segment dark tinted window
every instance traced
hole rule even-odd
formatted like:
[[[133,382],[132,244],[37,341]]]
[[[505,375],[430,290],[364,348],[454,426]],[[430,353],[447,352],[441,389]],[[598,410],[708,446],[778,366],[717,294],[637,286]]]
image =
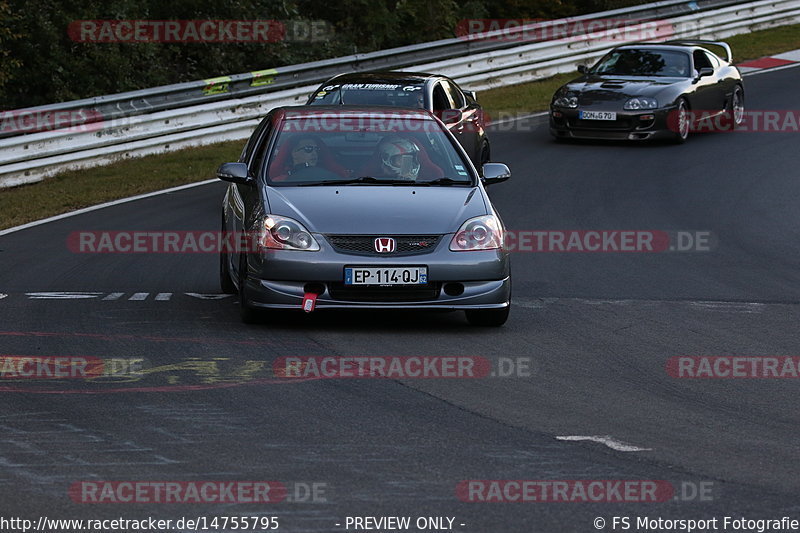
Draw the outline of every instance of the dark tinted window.
[[[633,76],[666,76],[689,77],[691,73],[688,54],[676,51],[648,49],[624,49],[612,51],[601,59],[589,72],[595,74]]]
[[[338,84],[334,83],[323,87],[315,94],[310,103],[312,105],[364,105],[387,106],[415,108],[424,108],[424,94],[423,85],[419,83],[352,83]]]

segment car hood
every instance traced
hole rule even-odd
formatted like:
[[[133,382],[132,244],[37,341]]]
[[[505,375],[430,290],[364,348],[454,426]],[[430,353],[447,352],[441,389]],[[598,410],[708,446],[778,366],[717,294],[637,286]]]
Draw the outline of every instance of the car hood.
[[[566,89],[580,94],[579,99],[584,97],[594,100],[616,101],[623,100],[636,96],[655,96],[662,91],[669,88],[690,81],[683,78],[663,77],[649,78],[626,76],[589,76],[572,81],[566,85]]]
[[[369,186],[352,186],[284,187],[267,187],[270,213],[290,217],[304,224],[309,231],[317,233],[344,234],[442,234],[456,232],[465,220],[488,213],[481,190],[477,188],[455,187]]]

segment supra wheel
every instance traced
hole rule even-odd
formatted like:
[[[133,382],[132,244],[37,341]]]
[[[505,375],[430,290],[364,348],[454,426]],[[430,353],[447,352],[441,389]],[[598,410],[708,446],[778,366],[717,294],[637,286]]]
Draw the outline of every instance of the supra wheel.
[[[504,325],[508,318],[510,310],[510,305],[503,308],[497,309],[486,309],[466,310],[465,312],[467,320],[472,326],[491,327],[498,327]]]
[[[741,86],[737,85],[735,88],[730,102],[728,111],[731,122],[734,129],[742,125],[744,121],[745,111],[744,93]]]
[[[676,143],[681,144],[687,141],[690,128],[690,114],[685,100],[681,99],[678,103],[675,113],[675,135],[674,139]]]

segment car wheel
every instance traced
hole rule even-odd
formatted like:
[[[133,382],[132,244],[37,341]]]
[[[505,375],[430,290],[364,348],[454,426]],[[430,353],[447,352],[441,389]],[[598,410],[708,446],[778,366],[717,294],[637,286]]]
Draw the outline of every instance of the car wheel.
[[[228,294],[234,294],[237,292],[236,287],[232,280],[229,265],[229,254],[226,252],[221,250],[219,256],[220,264],[219,268],[220,282],[220,287],[223,293]],[[221,237],[224,235],[226,230],[223,222],[221,233]],[[221,239],[222,242],[227,242],[223,239]]]
[[[729,115],[732,121],[732,126],[734,129],[742,125],[744,121],[745,111],[744,93],[741,86],[737,85],[734,90],[729,107]]]
[[[258,310],[248,305],[247,301],[246,288],[248,279],[247,260],[243,254],[240,259],[239,278],[239,302],[240,318],[243,323],[249,324],[258,323],[261,317]]]
[[[675,113],[676,118],[675,127],[675,142],[680,144],[685,142],[688,138],[690,127],[690,114],[685,100],[681,99],[678,103]]]
[[[472,326],[491,327],[498,327],[504,325],[508,318],[510,310],[510,306],[498,309],[489,309],[467,310],[465,312],[467,320]]]
[[[491,152],[489,142],[485,140],[482,144],[480,155],[480,162],[481,166],[486,163],[490,162],[491,156]]]

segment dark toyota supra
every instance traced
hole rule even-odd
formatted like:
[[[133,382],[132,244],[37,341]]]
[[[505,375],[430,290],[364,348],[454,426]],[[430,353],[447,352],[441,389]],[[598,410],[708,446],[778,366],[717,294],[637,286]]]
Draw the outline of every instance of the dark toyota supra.
[[[587,139],[642,140],[665,137],[683,143],[697,121],[712,119],[732,129],[742,123],[744,116],[744,92],[741,74],[733,64],[730,47],[726,43],[707,41],[673,41],[665,43],[639,43],[616,47],[589,68],[581,65],[578,69],[583,75],[559,88],[554,95],[550,107],[550,133],[558,139],[583,138]],[[725,50],[724,59],[708,49],[709,44]]]

